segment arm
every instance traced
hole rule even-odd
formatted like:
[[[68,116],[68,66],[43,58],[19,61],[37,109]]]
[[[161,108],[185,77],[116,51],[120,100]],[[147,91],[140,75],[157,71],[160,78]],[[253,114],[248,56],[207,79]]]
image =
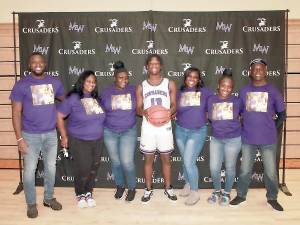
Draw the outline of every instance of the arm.
[[[27,151],[28,146],[25,140],[23,139],[21,131],[21,124],[22,118],[21,120],[22,110],[22,104],[23,103],[19,102],[12,101],[12,119],[13,127],[15,132],[16,140],[17,138],[18,149],[21,153],[25,154]]]
[[[283,123],[286,119],[286,110],[283,110],[285,111],[279,112],[275,115],[277,115],[275,119],[275,124],[277,129],[281,127]]]
[[[64,118],[65,117],[62,113],[58,112],[57,113],[57,127],[60,133],[61,137],[61,146],[65,148],[68,148],[68,139],[67,132],[65,127]]]
[[[137,104],[136,108],[137,112],[137,115],[142,116],[146,115],[145,114],[144,110],[143,109],[143,102],[142,87],[141,85],[138,85],[136,89],[136,94]]]
[[[169,86],[170,98],[171,106],[170,111],[172,119],[175,115],[176,111],[176,85],[174,81],[170,80],[169,82]]]

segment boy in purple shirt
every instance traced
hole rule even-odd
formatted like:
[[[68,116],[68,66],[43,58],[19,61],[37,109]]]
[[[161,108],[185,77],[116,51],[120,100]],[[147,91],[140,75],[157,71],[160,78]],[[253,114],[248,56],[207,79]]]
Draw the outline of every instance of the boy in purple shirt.
[[[23,154],[24,162],[24,190],[27,206],[27,216],[30,218],[37,218],[38,212],[36,202],[35,173],[40,152],[42,152],[44,163],[44,186],[45,190],[43,203],[45,207],[50,207],[54,210],[62,210],[61,204],[53,197],[54,189],[56,167],[57,147],[56,116],[55,98],[63,101],[64,91],[61,81],[45,74],[46,63],[44,57],[39,53],[33,53],[29,58],[29,68],[31,72],[28,76],[22,79],[15,84],[11,93],[10,98],[12,102],[12,119],[18,146],[18,150]]]
[[[253,59],[250,64],[250,75],[251,83],[244,87],[240,92],[240,96],[243,106],[242,148],[242,160],[237,188],[237,196],[230,203],[230,205],[234,206],[246,201],[246,197],[248,190],[252,170],[255,158],[256,150],[259,149],[263,158],[264,172],[264,179],[267,192],[266,196],[268,204],[274,209],[279,211],[283,211],[282,206],[277,202],[278,188],[278,182],[276,162],[277,142],[277,127],[280,127],[285,118],[286,113],[285,112],[283,97],[277,89],[267,82],[267,65],[265,61],[261,59]],[[273,120],[275,113],[278,117],[276,121]]]

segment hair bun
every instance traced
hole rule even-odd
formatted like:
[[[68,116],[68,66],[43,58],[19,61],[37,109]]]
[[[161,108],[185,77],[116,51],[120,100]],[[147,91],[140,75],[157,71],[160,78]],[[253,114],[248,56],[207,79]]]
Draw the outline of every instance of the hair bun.
[[[120,69],[125,68],[125,66],[123,62],[122,61],[118,61],[113,64],[113,68],[116,70]]]
[[[223,75],[230,76],[232,76],[232,69],[231,68],[227,68],[223,71]]]

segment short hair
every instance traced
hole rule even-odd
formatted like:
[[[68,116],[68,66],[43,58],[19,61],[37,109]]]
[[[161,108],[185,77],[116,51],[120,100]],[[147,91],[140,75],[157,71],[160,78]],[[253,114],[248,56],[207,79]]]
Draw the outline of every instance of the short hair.
[[[155,58],[161,63],[159,64],[163,65],[163,61],[160,55],[156,54],[152,54],[148,55],[148,56],[146,60],[146,65],[150,64],[148,63],[153,59],[151,58]]]

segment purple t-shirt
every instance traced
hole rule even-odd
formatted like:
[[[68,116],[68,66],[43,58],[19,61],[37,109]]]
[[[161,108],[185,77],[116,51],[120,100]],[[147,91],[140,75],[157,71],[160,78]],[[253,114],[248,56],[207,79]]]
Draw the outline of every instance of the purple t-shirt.
[[[114,132],[123,132],[133,127],[136,123],[136,90],[135,86],[129,84],[125,88],[121,90],[114,87],[114,85],[106,88],[102,91],[101,96],[101,102],[105,110],[106,114],[106,118],[104,124],[105,128],[107,128]]]
[[[275,113],[284,111],[285,109],[283,98],[282,94],[273,86],[271,84],[267,84],[263,86],[257,87],[250,84],[243,88],[240,92],[240,97],[242,101],[243,107],[243,116],[242,139],[243,143],[248,144],[265,145],[272,144],[276,144],[277,140],[277,131],[274,120],[273,121],[272,117]]]
[[[191,129],[199,129],[207,123],[207,118],[206,114],[207,110],[207,101],[210,96],[214,93],[209,89],[205,87],[196,92],[194,88],[189,90],[188,88],[183,91],[179,90],[177,93],[177,103],[176,116],[177,120],[176,123],[180,126],[184,128]]]
[[[43,79],[37,79],[32,76],[33,75],[29,75],[24,78],[18,81],[14,86],[11,93],[10,98],[13,102],[22,102],[22,131],[35,134],[40,133],[46,133],[55,129],[56,127],[56,113],[55,98],[64,96],[64,89],[62,83],[57,79],[51,76],[46,75]]]
[[[241,136],[241,124],[239,118],[241,112],[242,106],[241,102],[239,98],[235,96],[230,96],[226,99],[222,99],[217,95],[212,95],[208,100],[207,106],[208,108],[208,116],[212,126],[212,136],[219,139],[229,138],[233,138]]]
[[[103,137],[103,124],[105,117],[104,111],[99,103],[97,99],[92,98],[90,95],[85,95],[81,100],[78,94],[73,94],[66,98],[58,107],[58,111],[66,116],[70,116],[68,118],[67,128],[69,135],[82,140],[96,140]]]

